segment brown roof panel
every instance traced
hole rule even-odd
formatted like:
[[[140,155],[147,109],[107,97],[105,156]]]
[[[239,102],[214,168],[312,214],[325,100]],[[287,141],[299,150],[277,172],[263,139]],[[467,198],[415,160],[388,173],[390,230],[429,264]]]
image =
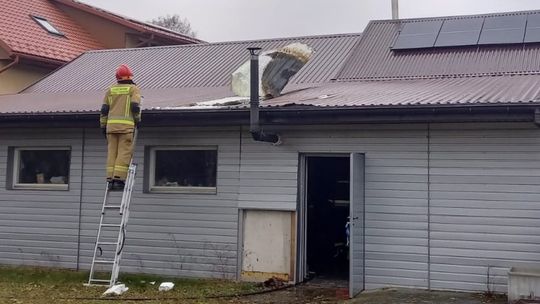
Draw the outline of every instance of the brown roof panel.
[[[517,76],[499,76],[458,78],[344,82],[317,84],[307,84],[291,86],[285,94],[277,98],[261,101],[261,107],[287,107],[291,106],[341,108],[346,107],[355,108],[428,107],[483,105],[507,105],[540,104],[540,77],[535,75],[521,75]],[[243,108],[249,105],[247,98],[235,97],[228,86],[220,87],[192,88],[143,89],[144,100],[143,109],[164,111],[173,110],[181,111],[202,110],[226,110]],[[13,113],[68,113],[98,112],[103,91],[89,91],[88,92],[26,93],[0,96],[0,114]]]
[[[523,75],[519,76],[497,76],[458,78],[397,80],[383,81],[341,82],[322,85],[317,87],[289,92],[275,99],[264,101],[265,106],[278,107],[296,105],[320,107],[385,107],[408,106],[438,106],[504,104],[511,105],[529,103],[540,103],[540,76],[532,75]]]
[[[528,11],[483,15],[395,20],[372,21],[367,27],[357,48],[352,52],[338,78],[343,81],[353,80],[386,79],[434,78],[452,76],[461,76],[536,73],[540,72],[540,43],[531,44],[463,46],[402,50],[395,50],[391,49],[404,25],[417,22],[455,20],[467,20],[495,18],[505,16],[530,16],[535,17],[540,15],[540,11]]]
[[[44,79],[25,90],[25,92],[75,92],[104,90],[115,81],[114,76],[115,68],[120,64],[127,64],[133,69],[135,81],[144,89],[192,87],[206,88],[228,86],[233,72],[243,63],[249,59],[248,46],[259,46],[266,50],[274,49],[295,42],[304,42],[313,48],[315,52],[313,57],[300,72],[291,79],[290,83],[318,83],[330,81],[336,77],[341,65],[359,39],[360,34],[342,34],[321,36],[217,43],[116,50],[91,51],[86,53]]]

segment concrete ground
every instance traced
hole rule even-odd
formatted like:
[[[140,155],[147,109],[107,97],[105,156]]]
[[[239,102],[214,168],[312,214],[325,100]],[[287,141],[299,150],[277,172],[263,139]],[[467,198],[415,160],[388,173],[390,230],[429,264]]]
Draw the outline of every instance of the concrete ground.
[[[328,282],[321,282],[313,281],[305,284],[279,291],[237,299],[231,299],[229,303],[279,303],[283,304],[302,303],[323,303],[372,304],[376,303],[391,304],[482,304],[486,303],[497,304],[507,304],[506,297],[502,296],[494,298],[488,298],[481,294],[477,294],[453,292],[430,291],[410,289],[392,288],[365,292],[353,299],[349,300],[346,287],[342,284],[328,284]]]

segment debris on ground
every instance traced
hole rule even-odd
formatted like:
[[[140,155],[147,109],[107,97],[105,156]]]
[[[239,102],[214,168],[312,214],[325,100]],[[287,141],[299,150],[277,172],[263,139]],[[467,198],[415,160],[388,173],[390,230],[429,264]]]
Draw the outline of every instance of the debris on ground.
[[[287,282],[284,280],[280,278],[273,276],[273,277],[263,282],[262,285],[263,287],[275,289],[278,288],[285,286]]]
[[[129,288],[124,285],[126,284],[119,284],[115,285],[106,290],[103,294],[103,296],[117,296],[121,295],[127,291],[128,291]]]
[[[160,291],[168,291],[172,289],[173,289],[174,285],[174,283],[170,282],[165,282],[161,283],[158,289]]]

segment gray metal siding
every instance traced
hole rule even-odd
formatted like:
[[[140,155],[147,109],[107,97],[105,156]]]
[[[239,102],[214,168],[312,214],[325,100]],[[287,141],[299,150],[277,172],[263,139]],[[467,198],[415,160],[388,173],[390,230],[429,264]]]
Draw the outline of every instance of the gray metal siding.
[[[363,125],[361,126],[329,126],[283,127],[281,132],[284,142],[282,146],[273,146],[263,143],[254,142],[247,131],[243,133],[241,162],[239,206],[245,208],[297,210],[297,189],[298,153],[365,153],[366,157],[366,208],[366,288],[369,289],[391,285],[415,287],[427,287],[427,246],[428,242],[427,221],[427,133],[425,125]]]
[[[80,129],[63,130],[59,132],[53,129],[1,129],[0,134],[0,198],[0,264],[47,266],[76,268],[77,262],[78,221],[80,194],[80,182],[82,155],[82,133]],[[69,191],[7,190],[6,186],[7,168],[9,147],[34,147],[36,146],[52,146],[71,147],[70,181]]]
[[[127,231],[128,236],[122,262],[122,271],[151,273],[180,276],[236,278],[237,257],[238,193],[239,143],[238,128],[206,129],[157,129],[148,128],[141,131],[137,146],[135,160],[139,165]],[[217,194],[173,194],[143,193],[144,146],[168,146],[170,145],[189,146],[218,146]],[[81,268],[89,268],[100,211],[105,177],[104,162],[106,151],[105,140],[96,132],[88,135],[85,167],[86,173],[83,186],[84,201],[82,213],[81,242]]]
[[[125,271],[204,277],[235,277],[237,269],[238,208],[297,210],[298,153],[365,153],[366,157],[366,289],[391,285],[440,289],[485,290],[489,266],[494,290],[505,291],[506,271],[512,266],[526,267],[540,262],[540,223],[540,130],[531,124],[449,124],[419,125],[381,125],[281,127],[284,143],[281,147],[254,142],[246,131],[238,128],[211,128],[143,129],[136,154],[139,168],[123,263]],[[6,171],[8,146],[72,146],[70,191],[33,191],[0,189],[0,263],[77,267],[77,249],[82,148],[82,130],[0,130],[0,169]],[[142,193],[144,145],[210,145],[218,147],[218,166],[217,195]],[[86,130],[82,200],[80,267],[88,268],[97,225],[103,191],[105,142],[97,130]],[[5,185],[6,174],[0,176],[0,184]]]
[[[431,134],[430,158],[431,228],[430,236],[431,254],[431,288],[471,290],[486,290],[488,267],[490,274],[490,288],[502,292],[506,291],[507,272],[511,266],[527,267],[537,265],[540,260],[540,220],[540,130],[530,124],[474,125],[462,125],[458,131],[455,125],[437,125],[432,127]]]

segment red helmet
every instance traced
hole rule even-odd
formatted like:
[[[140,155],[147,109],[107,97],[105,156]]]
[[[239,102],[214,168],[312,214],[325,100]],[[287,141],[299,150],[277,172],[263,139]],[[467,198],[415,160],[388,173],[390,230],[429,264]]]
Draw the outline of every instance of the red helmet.
[[[131,80],[133,76],[133,74],[131,70],[127,65],[123,64],[116,69],[116,79],[119,80]]]

